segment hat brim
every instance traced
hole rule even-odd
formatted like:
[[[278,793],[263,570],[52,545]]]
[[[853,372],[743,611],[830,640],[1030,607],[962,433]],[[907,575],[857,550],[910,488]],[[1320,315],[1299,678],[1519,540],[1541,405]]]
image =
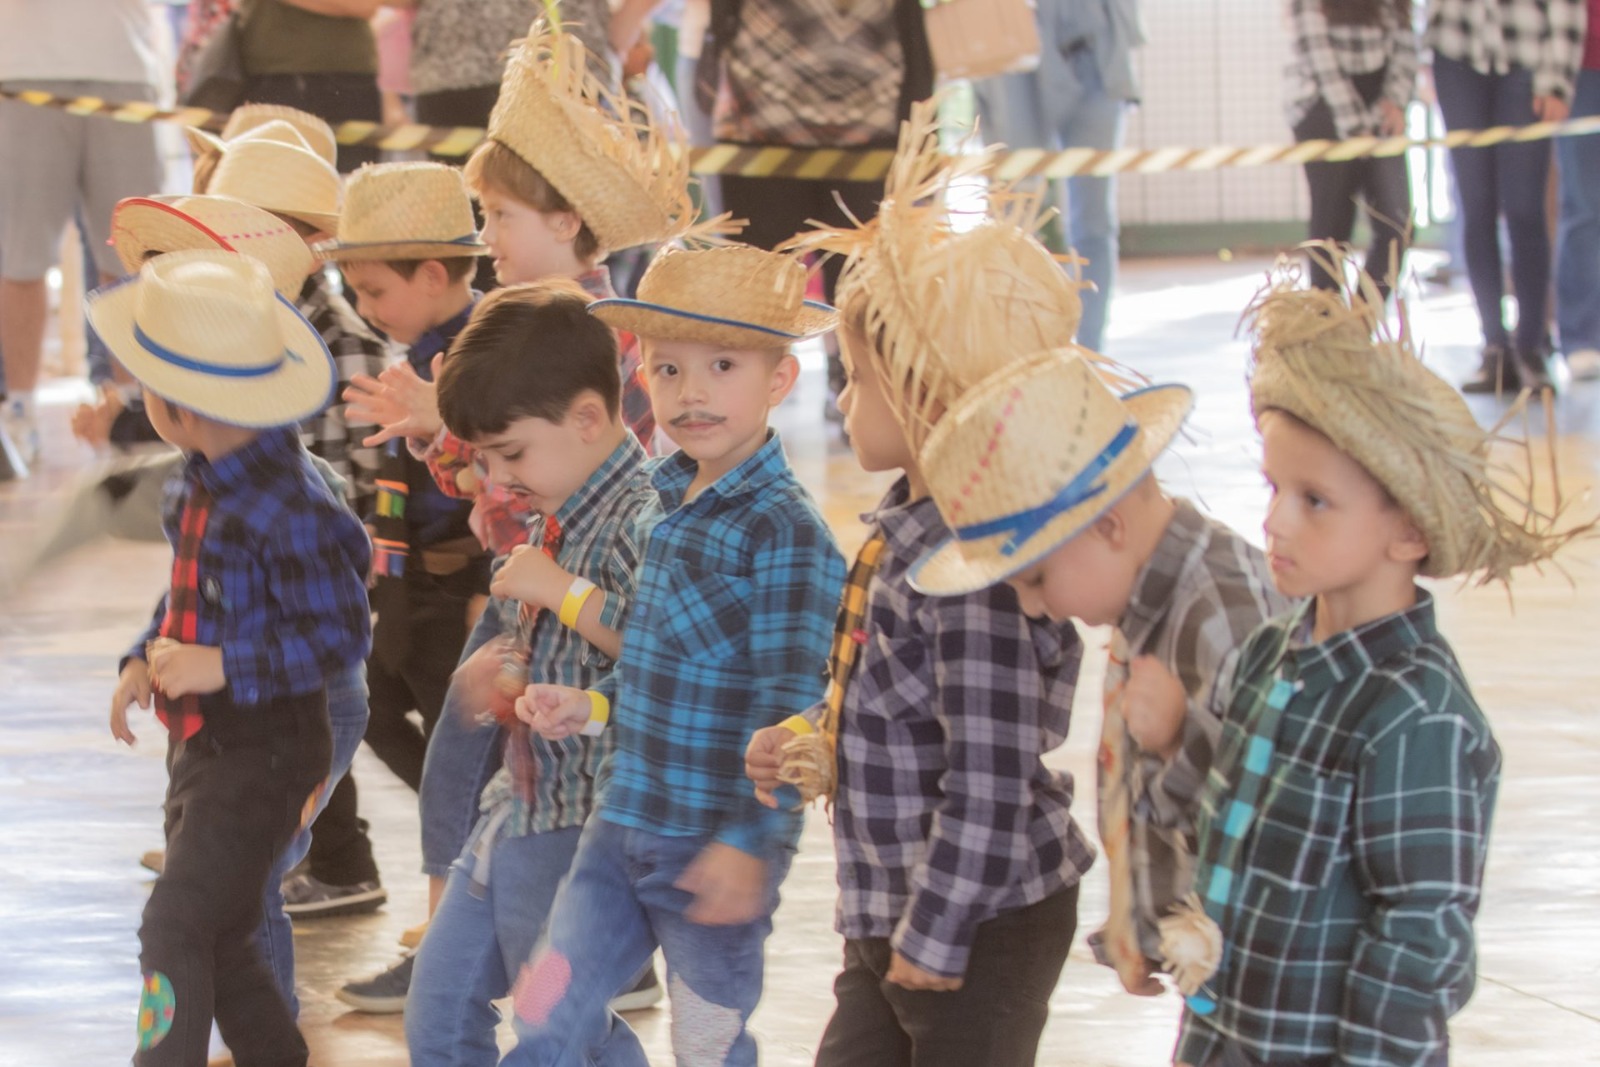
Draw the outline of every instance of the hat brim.
[[[135,275],[141,268],[147,254],[212,248],[235,252],[241,251],[203,223],[179,209],[165,197],[136,197],[123,200],[117,206],[113,216],[112,243],[125,270]],[[296,271],[290,263],[279,264],[267,263],[277,291],[286,296],[298,294],[313,263],[308,252],[304,268]]]
[[[219,154],[225,150],[226,142],[219,136],[201,128],[189,126],[184,126],[183,132],[193,155],[198,158],[211,154]]]
[[[805,300],[795,320],[786,330],[740,320],[692,312],[660,304],[625,298],[607,298],[590,304],[590,312],[614,329],[626,331],[643,338],[686,341],[718,345],[732,349],[759,349],[778,348],[832,331],[838,325],[838,313],[830,305]]]
[[[474,257],[488,254],[488,246],[476,240],[470,242],[426,241],[351,242],[332,241],[317,243],[311,251],[325,259],[336,261],[440,259]]]
[[[1193,394],[1187,386],[1172,384],[1138,390],[1121,397],[1130,417],[1141,428],[1133,446],[1112,462],[1101,478],[1106,490],[1090,499],[1053,517],[1042,529],[1009,553],[1002,550],[1009,537],[1004,532],[985,539],[964,542],[952,538],[917,562],[909,572],[909,583],[922,594],[940,596],[961,595],[987,588],[1029,568],[1090,526],[1141,480],[1173,440],[1193,407]]]
[[[324,213],[262,203],[252,205],[274,214],[290,217],[306,223],[329,235],[336,235],[340,216],[336,213]]]
[[[321,336],[282,294],[276,294],[278,327],[285,342],[285,357],[278,368],[267,374],[248,378],[228,377],[180,367],[151,353],[136,337],[134,322],[140,278],[136,276],[90,294],[86,305],[90,323],[110,351],[135,379],[157,395],[215,421],[251,429],[263,429],[297,423],[323,410],[331,400],[336,382],[334,362]]]

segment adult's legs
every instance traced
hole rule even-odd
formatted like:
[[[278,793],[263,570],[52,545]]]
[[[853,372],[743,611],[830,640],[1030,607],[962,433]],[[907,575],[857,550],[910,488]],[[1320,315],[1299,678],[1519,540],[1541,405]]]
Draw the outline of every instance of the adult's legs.
[[[1067,180],[1067,230],[1072,249],[1086,260],[1082,277],[1092,285],[1082,291],[1083,316],[1077,334],[1078,342],[1091,350],[1103,351],[1105,326],[1114,289],[1120,250],[1115,177],[1075,176]],[[1078,91],[1077,100],[1054,100],[1063,109],[1055,112],[1060,146],[1109,150],[1122,146],[1126,103],[1107,94],[1092,49],[1082,49],[1067,60]]]
[[[1411,204],[1408,164],[1404,156],[1365,160],[1358,168],[1371,238],[1363,268],[1376,284],[1381,295],[1386,299],[1402,275],[1405,255],[1410,242]]]
[[[1581,351],[1600,352],[1600,136],[1556,138],[1555,149],[1560,178],[1560,209],[1555,258],[1556,316],[1562,350],[1568,358]],[[1600,70],[1580,70],[1572,111],[1574,117],[1600,116]],[[1593,367],[1574,366],[1575,375],[1600,372],[1600,357],[1586,361]]]
[[[1347,162],[1313,162],[1304,165],[1310,200],[1310,216],[1307,233],[1309,239],[1348,243],[1353,233],[1356,211],[1356,197],[1362,175],[1358,164]],[[1330,110],[1324,101],[1319,100],[1293,131],[1296,141],[1337,137]],[[1312,253],[1307,258],[1310,282],[1317,288],[1336,290],[1341,287],[1341,280],[1330,269],[1323,257]]]
[[[1547,323],[1552,259],[1546,198],[1552,149],[1547,141],[1502,143],[1494,149],[1499,212],[1505,221],[1510,251],[1512,285],[1518,308],[1518,320],[1513,340],[1520,370],[1543,374],[1543,361],[1549,349]],[[1494,80],[1492,125],[1523,125],[1535,120],[1531,71],[1518,68]]]

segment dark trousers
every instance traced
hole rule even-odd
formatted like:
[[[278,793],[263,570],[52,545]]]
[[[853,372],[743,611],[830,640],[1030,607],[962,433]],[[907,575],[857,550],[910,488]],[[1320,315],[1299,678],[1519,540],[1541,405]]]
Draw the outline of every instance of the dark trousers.
[[[345,121],[366,121],[376,123],[383,121],[381,97],[374,74],[320,72],[297,74],[264,74],[251,77],[245,83],[244,102],[276,104],[293,107],[314,114],[336,127]],[[342,173],[349,173],[364,164],[379,161],[379,149],[372,146],[351,146],[340,144],[337,150],[337,168]]]
[[[1512,286],[1519,307],[1514,349],[1523,354],[1543,353],[1547,346],[1546,324],[1552,259],[1546,204],[1551,148],[1548,140],[1451,150],[1463,233],[1467,269],[1486,345],[1506,345],[1510,339],[1502,315],[1504,277],[1498,224],[1504,218],[1510,247]],[[1484,75],[1459,60],[1436,54],[1433,67],[1437,97],[1448,130],[1533,123],[1531,71],[1519,67],[1504,75]]]
[[[308,1050],[259,950],[256,933],[262,918],[262,899],[269,872],[296,832],[313,791],[325,781],[331,765],[331,738],[324,695],[317,694],[264,707],[243,709],[207,707],[206,725],[190,740],[169,745],[170,779],[165,808],[166,860],[142,915],[140,963],[146,986],[141,1011],[141,1046],[133,1061],[140,1067],[199,1067],[206,1063],[212,1018],[240,1063],[259,1067],[305,1067]],[[171,1008],[170,1029],[161,1036],[166,1009]]]
[[[1048,1000],[1059,979],[1076,928],[1078,889],[1075,885],[1033,905],[998,916],[978,927],[961,989],[953,992],[911,991],[885,981],[892,951],[887,939],[846,940],[844,969],[835,980],[836,1009],[825,1031],[815,1061],[821,1067],[1032,1067],[1048,1013]]]
[[[442,127],[456,126],[485,128],[499,95],[499,84],[416,94],[414,104],[416,121],[421,124]],[[486,294],[498,286],[492,260],[487,256],[480,256],[472,285]],[[437,161],[456,166],[463,165],[465,157],[435,156]],[[474,198],[473,208],[476,225],[481,232],[483,221],[480,205]]]

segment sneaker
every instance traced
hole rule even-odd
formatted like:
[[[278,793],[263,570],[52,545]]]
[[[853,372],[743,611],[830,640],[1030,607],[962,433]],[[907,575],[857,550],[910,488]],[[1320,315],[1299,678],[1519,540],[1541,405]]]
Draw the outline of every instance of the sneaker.
[[[653,964],[630,989],[611,1000],[609,1006],[612,1011],[620,1013],[642,1010],[654,1006],[663,999],[663,992]]]
[[[1459,387],[1463,394],[1481,394],[1515,396],[1523,384],[1518,372],[1518,366],[1505,346],[1497,344],[1488,344],[1483,348],[1479,368]]]
[[[1583,348],[1572,352],[1566,357],[1572,380],[1577,381],[1590,381],[1600,379],[1600,349],[1592,348]]]
[[[358,1011],[371,1014],[397,1014],[403,1012],[414,966],[414,955],[408,953],[396,964],[368,980],[349,982],[336,992],[336,998]]]
[[[285,879],[282,885],[286,915],[296,919],[304,919],[363,914],[375,911],[387,901],[387,891],[375,880],[342,886],[329,885],[307,873],[299,873]]]
[[[164,872],[164,849],[148,850],[142,854],[139,861],[141,866],[159,875]]]
[[[429,924],[427,921],[402,931],[398,939],[401,947],[414,950],[419,947],[428,928]]]
[[[40,435],[35,415],[31,407],[18,400],[8,400],[0,412],[0,432],[6,435],[15,449],[17,456],[25,466],[31,466],[37,461],[41,446]]]

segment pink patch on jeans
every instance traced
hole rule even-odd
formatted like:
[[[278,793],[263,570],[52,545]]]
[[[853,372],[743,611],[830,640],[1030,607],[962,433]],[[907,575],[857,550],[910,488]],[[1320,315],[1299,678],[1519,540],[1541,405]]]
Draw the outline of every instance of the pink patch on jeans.
[[[512,994],[514,1010],[519,1020],[528,1024],[541,1026],[547,1023],[552,1012],[564,997],[570,984],[572,973],[570,964],[562,954],[547,949],[532,964],[524,965]]]

